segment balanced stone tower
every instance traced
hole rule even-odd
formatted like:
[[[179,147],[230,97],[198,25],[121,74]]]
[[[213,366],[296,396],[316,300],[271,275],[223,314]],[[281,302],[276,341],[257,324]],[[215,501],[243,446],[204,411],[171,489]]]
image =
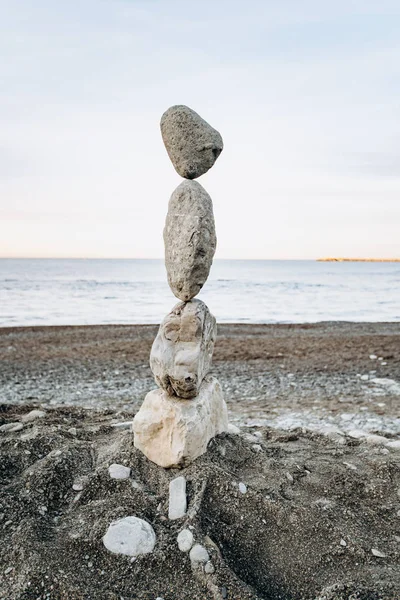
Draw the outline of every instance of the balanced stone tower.
[[[165,261],[170,289],[180,301],[164,319],[151,349],[150,364],[158,388],[149,392],[133,421],[134,443],[150,460],[163,467],[176,467],[186,465],[205,452],[210,439],[228,428],[227,410],[219,382],[209,374],[217,329],[215,318],[203,302],[195,298],[208,278],[216,247],[216,236],[212,200],[204,188],[194,180],[209,171],[224,147],[221,135],[189,107],[179,105],[169,108],[161,117],[161,133],[168,154],[177,172],[185,179],[176,189],[170,198],[164,231]]]

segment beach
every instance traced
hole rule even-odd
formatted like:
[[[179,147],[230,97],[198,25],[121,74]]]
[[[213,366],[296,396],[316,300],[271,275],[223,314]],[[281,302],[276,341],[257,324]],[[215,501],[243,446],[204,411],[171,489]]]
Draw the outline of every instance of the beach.
[[[331,322],[315,324],[269,325],[225,324],[219,325],[212,372],[221,382],[232,421],[239,424],[256,424],[283,427],[317,425],[328,420],[345,430],[357,428],[382,431],[390,435],[400,432],[398,399],[400,394],[400,323],[359,323]],[[137,411],[147,392],[155,387],[149,364],[150,349],[158,326],[128,325],[106,325],[102,326],[0,328],[0,396],[3,403],[36,403],[51,406],[69,405],[124,411],[132,415]]]
[[[155,387],[148,363],[150,348],[158,327],[139,325],[4,328],[0,330],[0,476],[0,565],[4,576],[0,584],[0,597],[10,600],[85,600],[93,598],[105,600],[184,600],[189,596],[197,600],[397,600],[400,587],[399,549],[400,483],[399,441],[400,425],[400,323],[358,323],[332,322],[301,325],[220,325],[211,372],[221,381],[228,407],[231,429],[212,440],[205,454],[181,470],[159,468],[134,447],[130,425],[147,391]],[[157,539],[153,553],[136,558],[116,557],[104,548],[103,538],[109,524],[128,515],[140,517],[153,527]],[[188,508],[185,517],[172,522],[168,517],[169,482],[181,474],[186,478]],[[177,546],[177,534],[188,527],[196,542],[207,548],[211,572],[195,566]],[[109,475],[112,463],[130,468],[128,479],[116,480]]]

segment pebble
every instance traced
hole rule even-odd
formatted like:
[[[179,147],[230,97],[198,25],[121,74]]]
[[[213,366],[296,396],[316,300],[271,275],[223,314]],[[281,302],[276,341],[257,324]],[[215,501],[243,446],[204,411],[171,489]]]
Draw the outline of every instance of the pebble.
[[[238,486],[239,490],[242,494],[246,494],[247,492],[247,486],[242,482],[240,482]]]
[[[173,520],[181,518],[186,514],[187,507],[186,488],[186,480],[184,476],[180,476],[170,481],[169,488],[169,507],[168,516],[170,520]]]
[[[387,447],[393,450],[400,450],[400,440],[391,440],[386,443],[386,445]]]
[[[353,463],[345,462],[344,460],[343,464],[349,468],[349,469],[354,470],[356,471],[357,469],[357,465],[356,467]]]
[[[130,429],[132,426],[133,421],[124,421],[126,422],[110,423],[111,427],[118,429]]]
[[[359,378],[363,381],[365,381],[369,380],[369,375],[365,375],[367,374],[363,375]]]
[[[77,434],[77,429],[75,427],[71,427],[66,431],[69,433],[74,436],[78,435]]]
[[[377,549],[373,548],[371,550],[372,554],[376,557],[382,558],[386,558],[386,554],[385,554]]]
[[[210,561],[208,561],[205,565],[204,569],[205,573],[209,574],[213,574],[215,571],[215,569],[213,563]]]
[[[287,471],[286,476],[287,480],[291,483],[295,482],[294,481],[294,479],[292,475],[288,472]]]
[[[195,564],[198,563],[207,563],[210,559],[208,552],[205,547],[199,544],[197,544],[193,546],[193,547],[190,551],[189,557],[190,557],[191,562]]]
[[[189,552],[192,547],[194,542],[194,538],[192,532],[188,529],[184,529],[178,534],[177,539],[178,546],[180,551],[183,552]]]
[[[238,435],[236,434],[240,434],[240,428],[235,425],[231,423],[229,424],[228,425],[228,433]]]
[[[343,539],[340,540],[340,545],[344,547],[348,546],[347,545],[346,541]]]
[[[129,516],[112,522],[109,526],[103,540],[104,546],[111,552],[117,554],[121,554],[129,556],[136,556],[153,552],[156,541],[156,535],[151,525],[143,520],[133,516]]]
[[[253,451],[257,453],[261,451],[262,449],[261,445],[257,444],[253,444],[252,447]]]
[[[4,571],[5,575],[8,575],[13,569],[13,567],[9,567]]]
[[[120,464],[115,463],[111,465],[110,465],[108,469],[109,474],[111,478],[116,479],[128,479],[130,476],[131,472],[131,468]]]
[[[34,409],[28,413],[23,416],[22,415],[21,421],[25,423],[34,421],[34,420],[42,418],[46,416],[46,414],[43,410]]]
[[[0,426],[0,431],[6,433],[15,432],[19,431],[23,429],[23,424],[19,422],[10,422],[12,423],[7,423]]]
[[[372,354],[368,357],[372,360],[376,360],[378,358],[377,355],[373,354]]]

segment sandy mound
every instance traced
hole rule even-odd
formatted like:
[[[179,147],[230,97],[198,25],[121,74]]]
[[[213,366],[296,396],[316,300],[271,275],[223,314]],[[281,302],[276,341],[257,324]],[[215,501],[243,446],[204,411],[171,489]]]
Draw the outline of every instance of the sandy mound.
[[[29,422],[16,432],[0,432],[1,456],[0,560],[1,564],[0,597],[9,600],[47,599],[146,600],[214,599],[315,600],[397,600],[400,596],[400,452],[348,438],[337,440],[299,431],[289,434],[260,427],[255,434],[223,435],[211,442],[208,453],[183,471],[168,471],[155,466],[134,448],[130,430],[111,426],[114,420],[123,421],[125,415],[71,408],[47,410],[45,416]],[[110,553],[101,541],[111,521],[127,516],[137,516],[151,524],[158,538],[153,552],[134,559]],[[202,567],[192,567],[189,556],[178,549],[176,537],[184,527],[190,527],[196,541],[206,546],[216,572],[207,574]],[[168,520],[168,484],[179,473],[187,479],[188,513],[182,520]],[[0,423],[18,422],[33,406],[1,406]],[[108,468],[113,462],[131,467],[129,479],[111,479]]]

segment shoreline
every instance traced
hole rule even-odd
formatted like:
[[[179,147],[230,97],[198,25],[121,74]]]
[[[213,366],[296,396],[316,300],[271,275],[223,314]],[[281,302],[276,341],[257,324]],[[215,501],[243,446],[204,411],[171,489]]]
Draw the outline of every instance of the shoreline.
[[[400,323],[330,322],[310,324],[219,324],[211,373],[220,380],[230,413],[231,421],[239,425],[261,424],[289,429],[295,426],[321,428],[328,422],[344,431],[352,427],[391,436],[400,434],[400,416],[398,408],[400,395]],[[44,406],[71,406],[119,411],[135,414],[148,391],[155,387],[149,364],[150,350],[159,325],[86,325],[82,326],[43,326],[0,328],[0,397],[5,404],[40,404]]]

